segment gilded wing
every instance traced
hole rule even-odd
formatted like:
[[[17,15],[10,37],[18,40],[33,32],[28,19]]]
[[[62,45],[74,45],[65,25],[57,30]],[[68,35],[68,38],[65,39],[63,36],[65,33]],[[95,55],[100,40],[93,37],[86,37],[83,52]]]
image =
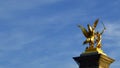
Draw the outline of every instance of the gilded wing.
[[[98,19],[94,22],[93,26],[93,29],[95,29],[98,23],[99,19]]]
[[[88,25],[88,29],[91,33],[93,29],[92,28],[88,23],[87,27]]]
[[[88,38],[89,36],[88,32],[83,26],[79,25],[78,26],[82,31],[84,35],[84,36]]]

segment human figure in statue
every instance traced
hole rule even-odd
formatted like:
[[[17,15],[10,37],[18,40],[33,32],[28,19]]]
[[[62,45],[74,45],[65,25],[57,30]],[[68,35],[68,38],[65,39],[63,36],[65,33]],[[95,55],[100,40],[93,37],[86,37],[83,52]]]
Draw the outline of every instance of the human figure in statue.
[[[102,44],[101,45],[102,35],[106,29],[104,25],[104,28],[100,34],[100,32],[96,32],[95,35],[95,40],[96,46],[97,48],[101,48]]]

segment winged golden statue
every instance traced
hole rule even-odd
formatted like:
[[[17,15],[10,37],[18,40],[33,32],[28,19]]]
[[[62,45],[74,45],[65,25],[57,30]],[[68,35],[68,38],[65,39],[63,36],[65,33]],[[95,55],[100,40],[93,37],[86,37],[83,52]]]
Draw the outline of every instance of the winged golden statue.
[[[85,44],[89,43],[90,48],[91,47],[94,47],[95,41],[95,36],[96,34],[95,29],[98,23],[99,19],[97,19],[97,21],[96,19],[93,25],[93,26],[88,25],[90,24],[87,25],[88,29],[85,29],[83,26],[79,25],[78,26],[82,31],[84,35],[86,38],[86,40],[82,43]],[[96,43],[98,41],[97,39]]]

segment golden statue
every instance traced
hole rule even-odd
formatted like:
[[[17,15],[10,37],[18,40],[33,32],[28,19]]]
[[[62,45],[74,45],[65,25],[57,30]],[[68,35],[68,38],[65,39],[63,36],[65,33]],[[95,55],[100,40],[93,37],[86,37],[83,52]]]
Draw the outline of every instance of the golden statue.
[[[95,38],[96,46],[97,48],[101,48],[101,39],[102,35],[106,29],[105,26],[101,33],[97,32],[95,34]]]
[[[96,32],[95,29],[98,23],[99,19],[97,19],[94,23],[93,26],[91,26],[88,24],[87,26],[88,26],[88,29],[86,29],[83,26],[79,25],[78,26],[82,31],[85,37],[86,37],[86,40],[83,42],[83,44],[86,44],[89,43],[89,47],[87,47],[88,50],[89,48],[101,48],[101,36],[105,30],[106,29],[105,26],[104,26],[104,29],[102,30],[102,32]],[[103,24],[104,25],[104,24]],[[96,47],[95,47],[96,46]]]

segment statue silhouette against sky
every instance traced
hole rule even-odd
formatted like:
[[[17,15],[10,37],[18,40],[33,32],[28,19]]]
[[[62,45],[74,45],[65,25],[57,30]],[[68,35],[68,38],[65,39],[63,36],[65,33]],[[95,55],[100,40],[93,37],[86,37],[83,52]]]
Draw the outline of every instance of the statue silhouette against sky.
[[[91,26],[89,24],[87,25],[88,29],[86,29],[83,27],[84,26],[78,25],[78,27],[81,29],[85,37],[86,37],[86,40],[83,42],[83,44],[86,44],[89,43],[89,48],[94,48],[96,46],[96,48],[101,48],[101,37],[104,32],[106,28],[105,28],[105,26],[104,26],[104,29],[102,30],[102,32],[97,32],[95,30],[98,23],[99,19],[98,19],[94,22],[93,26]],[[104,25],[104,24],[103,25]]]

